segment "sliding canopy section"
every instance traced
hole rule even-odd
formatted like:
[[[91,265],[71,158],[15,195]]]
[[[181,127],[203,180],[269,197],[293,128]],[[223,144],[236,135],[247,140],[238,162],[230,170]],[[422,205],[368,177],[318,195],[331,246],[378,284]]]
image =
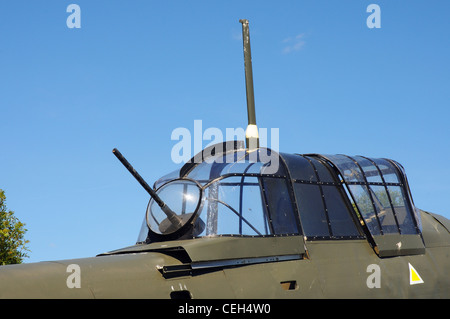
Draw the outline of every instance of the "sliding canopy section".
[[[413,203],[403,168],[394,161],[386,159],[378,159],[359,156],[352,157],[345,155],[315,155],[326,161],[337,169],[348,192],[354,208],[357,214],[363,221],[374,242],[376,252],[382,257],[416,254],[423,254],[425,250],[421,234],[421,224],[420,217]]]

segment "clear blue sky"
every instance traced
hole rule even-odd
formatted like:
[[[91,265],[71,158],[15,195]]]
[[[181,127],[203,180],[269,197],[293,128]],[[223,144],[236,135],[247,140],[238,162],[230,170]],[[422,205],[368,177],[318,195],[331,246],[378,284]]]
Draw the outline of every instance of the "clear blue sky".
[[[280,129],[280,149],[285,152],[361,155],[392,158],[402,163],[406,170],[417,207],[450,217],[450,125],[450,1],[444,1],[192,1],[63,1],[9,1],[0,2],[0,187],[6,191],[7,205],[26,226],[31,252],[27,262],[87,257],[135,243],[146,210],[148,195],[113,156],[111,150],[116,146],[151,185],[158,177],[179,167],[170,157],[172,147],[171,132],[179,126],[193,130],[194,119],[203,120],[203,127],[232,128],[247,126],[246,107],[240,18],[250,19],[257,123],[260,127]],[[66,7],[73,2],[81,7],[81,29],[68,29]],[[381,29],[368,29],[366,7],[373,2],[381,7]]]

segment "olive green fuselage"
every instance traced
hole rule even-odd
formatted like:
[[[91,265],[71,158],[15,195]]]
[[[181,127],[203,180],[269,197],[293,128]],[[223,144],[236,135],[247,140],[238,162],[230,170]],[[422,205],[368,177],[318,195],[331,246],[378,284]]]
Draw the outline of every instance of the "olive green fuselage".
[[[450,292],[450,248],[448,231],[428,215],[424,215],[423,236],[426,246],[425,254],[380,258],[366,240],[337,240],[309,241],[300,236],[272,237],[219,237],[165,242],[133,246],[90,258],[6,266],[0,267],[0,297],[5,298],[450,298]],[[410,264],[415,270],[411,276]],[[418,275],[422,281],[417,283]]]

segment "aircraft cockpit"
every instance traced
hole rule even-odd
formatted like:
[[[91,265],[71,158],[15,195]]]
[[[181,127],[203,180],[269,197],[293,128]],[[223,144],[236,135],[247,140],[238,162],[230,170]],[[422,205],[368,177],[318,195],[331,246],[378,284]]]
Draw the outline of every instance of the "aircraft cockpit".
[[[150,200],[138,240],[139,243],[221,236],[263,237],[272,236],[302,236],[306,240],[340,240],[367,239],[380,256],[388,256],[421,253],[424,249],[421,233],[420,217],[413,203],[403,168],[397,162],[386,159],[375,159],[359,156],[306,154],[307,155],[278,153],[267,148],[258,148],[250,153],[243,143],[234,141],[211,146],[199,153],[180,169],[159,179],[154,185],[157,194],[175,214],[169,215],[154,200]]]

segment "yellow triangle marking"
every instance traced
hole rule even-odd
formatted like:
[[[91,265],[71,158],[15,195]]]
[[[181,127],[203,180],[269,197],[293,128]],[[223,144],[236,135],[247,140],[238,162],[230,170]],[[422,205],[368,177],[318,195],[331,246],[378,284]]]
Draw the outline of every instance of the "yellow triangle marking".
[[[408,262],[409,267],[410,279],[410,285],[412,285],[424,283],[424,282],[419,274],[415,268],[409,263]]]

